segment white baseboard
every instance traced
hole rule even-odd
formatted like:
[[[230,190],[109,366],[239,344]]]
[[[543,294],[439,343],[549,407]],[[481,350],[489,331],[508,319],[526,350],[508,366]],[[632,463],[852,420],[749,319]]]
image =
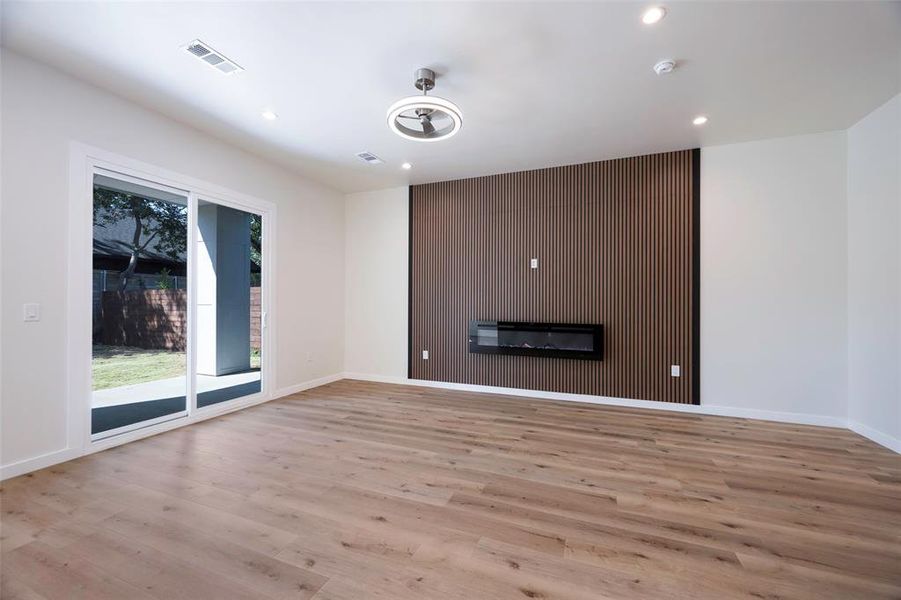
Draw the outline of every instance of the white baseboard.
[[[335,373],[333,374],[276,390],[273,394],[272,400],[324,385],[346,378],[344,373]]]
[[[67,448],[35,457],[0,466],[0,481],[38,470],[139,439],[173,429],[255,406],[275,399],[330,383],[344,378],[343,372],[275,390],[270,398],[254,399],[242,404],[224,406],[216,410],[204,409],[204,413],[194,420],[184,423],[169,422],[159,429],[149,430],[138,430],[112,438],[96,442],[87,447]]]
[[[848,428],[862,436],[897,453],[901,454],[901,440],[871,427],[855,421],[848,421]]]
[[[597,396],[538,391],[469,384],[462,384],[409,379],[402,377],[346,372],[343,378],[367,381],[468,391],[595,404],[677,412],[764,420],[784,423],[810,425],[848,429],[901,455],[901,440],[862,424],[839,417],[801,413],[770,411],[707,404],[695,405],[669,404],[657,402]]]
[[[22,460],[0,467],[0,481],[4,480],[38,470],[63,462],[77,458],[82,455],[80,449],[74,449],[67,448],[31,458]]]
[[[817,426],[847,429],[847,423],[844,418],[832,416],[778,411],[772,411],[715,405],[703,405],[695,407],[702,414],[762,420],[793,424],[812,425]]]
[[[437,384],[441,382],[423,382],[414,384],[413,382],[419,380],[412,380],[405,377],[391,376],[373,374],[369,374],[353,372],[343,372],[343,379],[349,379],[373,382],[406,385],[421,385],[427,387],[431,384]],[[454,384],[441,384],[444,385],[456,385]],[[437,385],[432,386],[437,388]]]
[[[740,408],[717,405],[693,405],[668,403],[601,396],[529,390],[513,388],[407,379],[400,377],[364,374],[360,373],[345,373],[344,378],[377,382],[506,395],[603,405],[697,414],[765,420],[785,423],[847,428],[847,422],[843,418],[819,415]]]

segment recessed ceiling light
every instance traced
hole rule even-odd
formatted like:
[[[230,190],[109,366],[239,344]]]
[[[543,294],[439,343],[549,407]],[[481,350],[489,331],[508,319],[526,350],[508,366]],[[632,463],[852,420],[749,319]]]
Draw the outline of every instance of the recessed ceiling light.
[[[651,25],[657,23],[665,17],[666,13],[666,8],[659,6],[655,7],[651,7],[644,12],[642,16],[642,21],[644,24]]]
[[[676,62],[671,59],[666,59],[659,62],[654,65],[653,69],[657,75],[662,75],[670,73],[676,68]]]
[[[277,114],[270,110],[266,110],[261,113],[262,117],[267,120],[272,121],[276,120],[279,116]]]
[[[404,162],[401,166],[401,168],[405,170],[409,170],[412,168],[412,164],[408,162]]]
[[[701,115],[696,117],[693,120],[693,124],[696,125],[701,125],[705,124],[708,120],[709,119],[705,116]]]

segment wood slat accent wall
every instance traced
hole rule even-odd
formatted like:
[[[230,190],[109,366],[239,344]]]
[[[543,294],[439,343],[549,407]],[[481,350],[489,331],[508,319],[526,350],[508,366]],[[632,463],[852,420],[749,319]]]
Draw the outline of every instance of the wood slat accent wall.
[[[646,156],[414,186],[410,190],[410,378],[681,403],[698,403],[698,332],[699,150],[687,150]],[[469,354],[467,328],[471,319],[604,324],[604,361]],[[671,377],[670,365],[681,365],[682,377]],[[539,269],[530,269],[530,258],[539,258]],[[422,360],[422,350],[429,350],[430,359]]]

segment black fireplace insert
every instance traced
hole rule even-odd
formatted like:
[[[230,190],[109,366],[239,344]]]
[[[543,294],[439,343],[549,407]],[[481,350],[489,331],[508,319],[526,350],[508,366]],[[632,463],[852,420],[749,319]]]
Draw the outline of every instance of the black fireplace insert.
[[[599,324],[572,324],[471,320],[469,326],[469,352],[475,353],[538,356],[592,360],[602,360],[603,352],[603,327]]]

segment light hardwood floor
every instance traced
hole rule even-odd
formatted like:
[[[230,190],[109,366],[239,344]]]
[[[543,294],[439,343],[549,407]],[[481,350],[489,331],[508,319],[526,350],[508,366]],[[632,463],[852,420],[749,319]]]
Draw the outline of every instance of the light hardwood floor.
[[[147,599],[314,598],[318,600],[411,599],[825,599],[901,598],[901,457],[848,431],[733,419],[605,407],[360,382],[343,381],[7,481],[2,487],[2,599]]]

